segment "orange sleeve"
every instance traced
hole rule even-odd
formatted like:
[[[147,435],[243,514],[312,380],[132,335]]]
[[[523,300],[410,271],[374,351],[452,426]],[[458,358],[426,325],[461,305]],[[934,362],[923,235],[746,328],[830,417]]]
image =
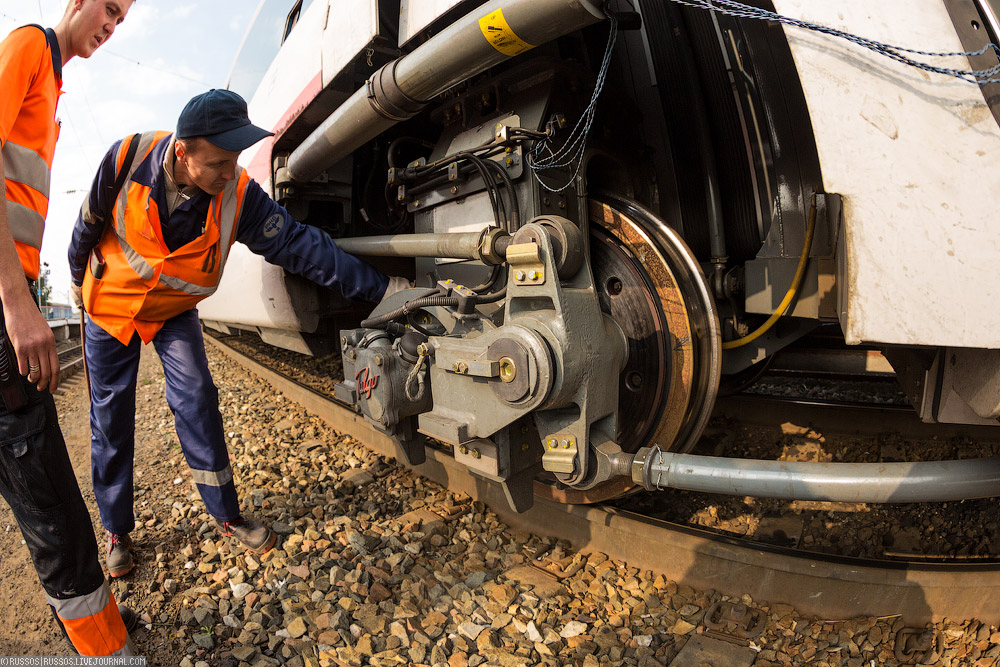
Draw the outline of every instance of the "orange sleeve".
[[[32,27],[24,27],[11,32],[0,44],[0,88],[3,92],[0,96],[0,144],[5,143],[17,118],[27,93],[47,55],[47,44],[45,35],[42,31]]]

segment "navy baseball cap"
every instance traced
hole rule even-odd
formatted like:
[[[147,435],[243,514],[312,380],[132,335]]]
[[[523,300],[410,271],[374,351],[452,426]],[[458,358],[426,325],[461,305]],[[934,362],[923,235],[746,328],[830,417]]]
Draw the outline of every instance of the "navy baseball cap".
[[[252,124],[249,118],[247,104],[241,96],[234,92],[222,89],[213,89],[191,99],[183,109],[178,119],[176,137],[180,139],[202,137],[221,149],[231,151],[242,151],[264,138],[274,134]]]

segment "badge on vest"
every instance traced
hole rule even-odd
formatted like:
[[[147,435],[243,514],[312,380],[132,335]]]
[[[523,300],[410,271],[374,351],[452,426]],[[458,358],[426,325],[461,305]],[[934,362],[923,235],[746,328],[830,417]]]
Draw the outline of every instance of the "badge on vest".
[[[274,238],[282,229],[285,221],[283,214],[274,214],[265,221],[263,225],[263,233],[266,238]]]

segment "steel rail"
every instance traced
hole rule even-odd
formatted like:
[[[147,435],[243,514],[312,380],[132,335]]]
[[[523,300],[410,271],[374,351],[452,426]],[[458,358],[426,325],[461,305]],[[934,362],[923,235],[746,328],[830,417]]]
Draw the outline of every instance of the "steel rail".
[[[500,487],[475,476],[446,453],[428,447],[426,462],[409,468],[436,483],[488,505],[505,522],[516,529],[548,535],[567,540],[582,552],[601,552],[641,569],[649,569],[678,582],[700,589],[712,589],[734,596],[749,594],[754,600],[788,604],[803,614],[827,618],[901,615],[909,626],[951,619],[976,618],[988,624],[1000,624],[1000,562],[962,561],[938,563],[872,560],[837,556],[768,545],[657,520],[601,505],[566,505],[536,497],[533,509],[521,514],[511,511]],[[206,336],[210,344],[341,433],[354,437],[374,452],[399,460],[394,442],[344,405],[250,358],[217,339]]]

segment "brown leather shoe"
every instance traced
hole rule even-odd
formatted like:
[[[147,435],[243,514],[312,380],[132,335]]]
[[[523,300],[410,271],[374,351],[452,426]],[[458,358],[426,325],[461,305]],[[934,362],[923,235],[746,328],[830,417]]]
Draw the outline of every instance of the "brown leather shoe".
[[[109,573],[112,578],[122,577],[133,570],[135,565],[133,554],[134,550],[133,544],[128,534],[117,535],[107,530],[107,542],[106,563]]]
[[[248,549],[257,554],[267,553],[274,545],[276,541],[276,534],[267,526],[257,520],[244,517],[239,518],[229,522],[223,522],[216,519],[216,526],[221,535],[235,537]]]

